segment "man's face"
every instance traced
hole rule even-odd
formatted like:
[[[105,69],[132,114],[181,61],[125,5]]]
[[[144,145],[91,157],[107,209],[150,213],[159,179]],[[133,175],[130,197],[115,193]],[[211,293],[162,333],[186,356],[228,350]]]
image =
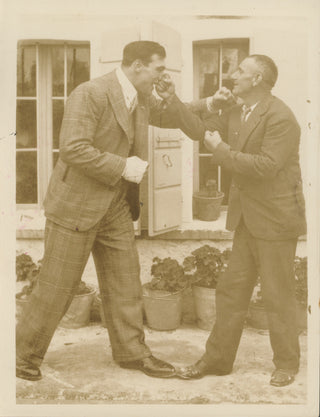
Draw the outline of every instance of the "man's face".
[[[151,56],[151,61],[146,65],[142,64],[138,67],[140,71],[136,72],[135,87],[139,93],[149,95],[152,93],[154,84],[157,83],[160,77],[163,73],[165,69],[165,59],[160,57],[156,54]]]
[[[232,74],[232,78],[234,81],[234,86],[232,92],[235,96],[244,97],[250,93],[253,89],[257,83],[257,75],[260,73],[259,68],[253,58],[245,58],[240,64],[237,70]]]

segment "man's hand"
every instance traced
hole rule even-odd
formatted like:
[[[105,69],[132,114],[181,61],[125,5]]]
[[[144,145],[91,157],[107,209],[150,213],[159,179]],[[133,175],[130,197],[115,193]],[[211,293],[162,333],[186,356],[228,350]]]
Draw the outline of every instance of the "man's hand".
[[[206,131],[205,133],[204,144],[208,151],[213,153],[214,152],[216,148],[222,140],[220,135],[218,131],[210,132],[211,131]]]
[[[124,171],[122,175],[123,178],[130,182],[133,182],[139,184],[141,181],[146,171],[148,166],[148,162],[143,160],[136,156],[133,156],[126,159],[126,165]]]
[[[173,96],[175,92],[175,86],[169,74],[163,74],[160,78],[158,82],[156,83],[155,88],[158,95],[163,99],[167,99]]]
[[[214,110],[223,109],[232,105],[236,103],[236,99],[230,90],[229,90],[225,87],[221,87],[213,96],[208,98],[208,104],[209,110],[214,111]]]

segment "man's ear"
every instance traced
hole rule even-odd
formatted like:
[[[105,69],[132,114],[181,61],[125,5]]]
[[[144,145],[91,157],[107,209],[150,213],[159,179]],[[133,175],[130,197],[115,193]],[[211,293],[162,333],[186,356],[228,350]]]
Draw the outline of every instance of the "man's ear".
[[[133,60],[132,67],[135,72],[141,72],[141,71],[144,66],[141,60],[139,59],[136,59],[134,62]]]
[[[258,85],[262,82],[263,78],[263,77],[261,73],[258,73],[255,77],[253,81],[253,86],[257,86]]]

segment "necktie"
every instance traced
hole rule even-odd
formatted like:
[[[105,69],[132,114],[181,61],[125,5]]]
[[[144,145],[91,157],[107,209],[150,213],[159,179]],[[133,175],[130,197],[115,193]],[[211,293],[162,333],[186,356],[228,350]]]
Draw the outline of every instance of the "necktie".
[[[241,119],[241,124],[244,124],[246,122],[247,118],[247,117],[252,110],[251,107],[248,107],[245,105],[242,106]]]
[[[134,111],[138,102],[137,96],[134,96],[134,98],[131,102],[129,108],[129,114],[132,114]]]

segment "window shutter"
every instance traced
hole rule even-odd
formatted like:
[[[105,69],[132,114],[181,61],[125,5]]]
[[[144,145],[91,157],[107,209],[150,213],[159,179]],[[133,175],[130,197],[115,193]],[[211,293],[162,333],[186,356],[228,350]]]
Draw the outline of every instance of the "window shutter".
[[[149,138],[149,167],[148,190],[148,234],[152,236],[177,229],[181,225],[182,217],[182,188],[181,184],[182,174],[182,159],[181,148],[182,132],[178,129],[161,129],[151,126]],[[167,71],[175,83],[177,93],[179,96],[181,81],[181,68],[182,64],[181,55],[181,41],[180,36],[176,31],[169,27],[153,21],[152,26],[152,40],[158,42],[165,47],[167,56],[166,61]]]

